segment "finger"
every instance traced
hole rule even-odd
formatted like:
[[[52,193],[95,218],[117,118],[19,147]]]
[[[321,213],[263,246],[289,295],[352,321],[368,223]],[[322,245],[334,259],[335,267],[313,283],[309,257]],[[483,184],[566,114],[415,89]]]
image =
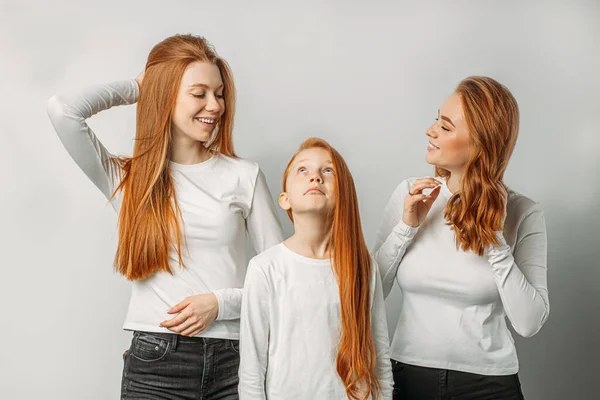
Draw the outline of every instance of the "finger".
[[[433,200],[437,199],[437,198],[441,192],[441,186],[437,186],[429,193],[428,197]]]
[[[180,334],[183,336],[194,336],[202,331],[204,329],[201,329],[200,323],[195,323],[197,324],[192,324],[181,332]]]
[[[206,327],[202,320],[197,320],[197,322],[192,322],[189,318],[186,322],[187,325],[180,330],[180,334],[186,336],[194,336],[198,331],[198,333],[204,330]]]
[[[189,305],[190,301],[187,297],[186,299],[172,307],[168,312],[170,314],[178,313],[179,312]]]
[[[169,328],[179,325],[190,317],[189,313],[185,313],[183,312],[181,313],[175,317],[169,320],[163,321],[161,324],[161,326],[171,329]]]
[[[427,183],[432,184],[442,184],[442,182],[434,178],[419,178],[421,179],[417,179],[413,182],[413,186],[415,184]]]
[[[415,206],[427,198],[427,196],[421,193],[420,194],[416,194],[412,196],[409,196],[407,200],[408,202],[409,209],[410,211],[414,211]]]
[[[187,320],[185,321],[184,321],[180,324],[169,329],[176,333],[181,334],[187,330],[194,327],[194,324],[192,323],[188,320]]]
[[[423,189],[429,189],[434,188],[440,185],[440,183],[434,180],[426,180],[428,181],[414,182],[409,191],[409,194],[413,195],[421,193]]]

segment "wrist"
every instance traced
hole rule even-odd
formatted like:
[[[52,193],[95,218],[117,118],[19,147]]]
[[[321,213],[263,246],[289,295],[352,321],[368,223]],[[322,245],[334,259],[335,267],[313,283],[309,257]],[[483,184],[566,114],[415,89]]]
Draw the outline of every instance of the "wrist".
[[[402,221],[403,223],[412,228],[416,228],[419,227],[418,221],[415,221],[410,218],[406,218],[403,214]]]

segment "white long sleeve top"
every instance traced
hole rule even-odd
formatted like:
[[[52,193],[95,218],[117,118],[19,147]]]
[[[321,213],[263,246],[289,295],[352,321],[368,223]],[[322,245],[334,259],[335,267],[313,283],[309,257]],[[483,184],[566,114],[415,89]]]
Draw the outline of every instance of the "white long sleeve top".
[[[132,290],[128,312],[124,324],[124,329],[154,332],[172,332],[159,326],[160,322],[173,317],[167,311],[188,296],[213,292],[218,299],[219,309],[217,320],[198,336],[229,339],[239,339],[239,319],[243,284],[247,266],[246,239],[248,235],[255,250],[260,252],[280,242],[284,237],[265,178],[256,163],[215,153],[209,160],[198,164],[186,165],[169,162],[169,169],[175,186],[177,202],[182,216],[182,227],[187,245],[182,247],[184,267],[179,266],[176,251],[170,253],[170,265],[174,275],[163,272],[154,273],[150,278],[132,282]],[[135,79],[95,86],[78,93],[54,96],[47,103],[48,114],[59,137],[71,157],[108,200],[122,178],[122,170],[109,160],[114,157],[103,145],[85,121],[95,114],[116,106],[136,103],[139,90]],[[122,199],[122,190],[110,201],[115,211],[119,212]]]
[[[341,317],[339,291],[331,261],[308,258],[293,252],[282,243],[253,258],[250,262],[246,279],[242,304],[240,353],[241,359],[239,373],[240,379],[239,388],[240,400],[264,399],[283,400],[347,399],[344,385],[336,370],[336,359],[341,330]],[[381,388],[381,399],[392,399],[393,381],[389,356],[389,344],[384,302],[379,275],[374,261],[370,285],[371,317],[371,328],[377,358],[375,371]]]
[[[421,226],[415,229],[402,222],[403,203],[415,177],[402,182],[393,193],[385,209],[373,252],[380,269],[385,297],[389,294],[395,280],[403,293],[400,314],[391,345],[391,358],[408,364],[488,375],[508,375],[518,372],[518,359],[512,336],[507,326],[506,316],[518,334],[528,338],[538,332],[548,317],[549,307],[547,284],[547,242],[544,215],[539,205],[530,199],[512,190],[508,190],[507,213],[503,232],[496,232],[500,245],[487,248],[482,256],[456,249],[454,233],[446,223],[443,214],[447,202],[452,195],[444,179],[440,194]]]

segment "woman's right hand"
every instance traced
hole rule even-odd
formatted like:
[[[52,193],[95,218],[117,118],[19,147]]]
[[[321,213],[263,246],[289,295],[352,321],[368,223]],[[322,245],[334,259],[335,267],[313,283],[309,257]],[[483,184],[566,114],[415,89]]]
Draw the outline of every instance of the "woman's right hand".
[[[416,179],[409,190],[404,202],[404,208],[402,217],[402,221],[406,224],[412,227],[418,227],[425,219],[434,202],[437,198],[440,192],[442,183],[436,179],[430,178]],[[428,195],[423,194],[423,189],[433,189],[433,191]]]
[[[145,71],[142,71],[135,79],[137,83],[139,88],[141,88],[144,75]]]

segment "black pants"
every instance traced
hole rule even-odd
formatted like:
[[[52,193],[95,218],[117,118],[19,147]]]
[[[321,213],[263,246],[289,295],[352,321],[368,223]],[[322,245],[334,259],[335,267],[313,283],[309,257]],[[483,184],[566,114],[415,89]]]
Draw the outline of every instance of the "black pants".
[[[130,349],[124,356],[124,365],[121,392],[121,399],[168,400],[238,400],[239,341],[222,339],[187,337],[174,334],[162,333],[134,332]]]
[[[392,360],[394,384],[393,400],[520,400],[524,399],[517,374],[502,376],[488,376],[450,370],[423,367],[406,364]]]

